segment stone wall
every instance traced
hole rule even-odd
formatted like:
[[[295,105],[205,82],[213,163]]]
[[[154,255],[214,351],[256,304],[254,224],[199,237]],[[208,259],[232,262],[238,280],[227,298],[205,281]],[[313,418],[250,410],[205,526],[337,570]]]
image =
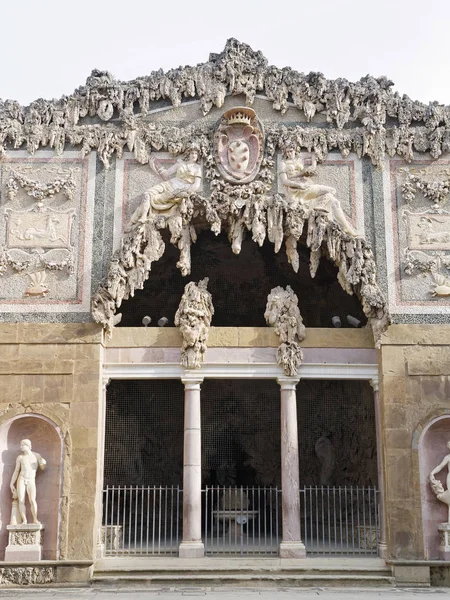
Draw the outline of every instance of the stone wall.
[[[423,502],[430,494],[426,461],[419,461],[420,440],[422,431],[433,418],[450,413],[449,360],[450,326],[426,325],[392,325],[383,337],[380,367],[381,371],[380,390],[382,404],[385,483],[388,551],[392,558],[412,559],[437,558],[436,553],[430,552],[429,543],[424,537],[423,522],[432,520],[436,525],[442,521],[441,502]],[[438,453],[440,461],[448,451],[443,443]]]
[[[59,545],[48,558],[67,560],[93,559],[96,540],[95,534],[98,505],[96,498],[99,479],[98,464],[99,422],[99,399],[101,395],[101,351],[102,332],[100,327],[90,324],[41,325],[27,324],[1,324],[0,329],[0,428],[19,416],[40,415],[59,432],[62,442],[62,469],[47,454],[48,464],[46,477],[37,478],[38,495],[45,515],[44,503],[54,503],[55,488],[47,480],[55,469],[60,491],[59,506]],[[46,449],[38,436],[33,439],[33,430],[25,426],[22,432],[20,420],[16,419],[14,439],[1,436],[1,453],[19,453],[18,439],[30,436],[35,450],[44,454]],[[1,507],[1,533],[9,522],[8,508]],[[10,474],[5,472],[5,480],[0,483],[2,489],[9,484]],[[5,540],[3,536],[0,551],[3,556]]]

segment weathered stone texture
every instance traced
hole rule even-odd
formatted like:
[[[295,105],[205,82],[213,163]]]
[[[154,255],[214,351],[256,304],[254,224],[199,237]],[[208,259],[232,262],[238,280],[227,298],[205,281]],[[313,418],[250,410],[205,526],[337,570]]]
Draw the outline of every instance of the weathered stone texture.
[[[450,341],[450,326],[418,325],[393,325],[382,337],[380,391],[382,400],[384,456],[384,465],[386,481],[386,506],[388,550],[391,557],[411,558],[418,559],[424,558],[424,545],[422,523],[421,485],[417,447],[419,432],[431,418],[448,410],[450,394],[450,359],[448,345]]]
[[[92,559],[95,547],[97,476],[98,446],[98,413],[101,394],[101,343],[103,336],[100,327],[90,324],[83,325],[75,324],[48,325],[24,324],[0,324],[0,426],[18,415],[31,413],[44,416],[52,420],[60,429],[66,444],[61,492],[62,496],[62,519],[60,531],[60,559]]]
[[[115,327],[111,339],[105,339],[106,348],[159,347],[178,348],[181,344],[181,336],[177,329],[169,327],[159,328],[152,327],[130,328]],[[279,339],[273,330],[268,327],[213,327],[210,330],[208,341],[208,348],[219,347],[267,347],[276,348],[279,344]],[[307,337],[302,343],[302,347],[341,348],[361,348],[374,349],[373,335],[370,329],[349,329],[309,328],[307,332]]]

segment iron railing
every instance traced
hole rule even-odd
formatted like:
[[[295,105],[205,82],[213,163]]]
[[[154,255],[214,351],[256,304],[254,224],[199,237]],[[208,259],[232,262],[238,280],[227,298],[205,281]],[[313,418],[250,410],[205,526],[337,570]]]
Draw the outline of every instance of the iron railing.
[[[102,542],[106,555],[177,555],[180,541],[182,510],[182,490],[178,487],[146,486],[142,487],[132,486],[107,486],[103,491],[103,515]]]
[[[356,555],[376,555],[378,551],[377,545],[379,533],[378,500],[378,489],[369,487],[340,487],[308,486],[300,489],[300,503],[302,530],[302,538],[308,554],[324,554],[331,555],[335,554]]]
[[[182,520],[182,490],[178,487],[144,486],[107,486],[103,492],[103,516],[102,539],[105,555],[177,555],[181,540]],[[207,487],[202,490],[203,534],[206,555],[265,556],[278,554],[282,535],[281,490],[275,487]],[[306,486],[300,489],[301,536],[308,555],[377,555],[379,530],[378,504],[379,493],[375,487],[340,487]]]
[[[203,490],[204,522],[205,555],[277,555],[280,538],[281,524],[281,489],[268,487],[207,487]]]

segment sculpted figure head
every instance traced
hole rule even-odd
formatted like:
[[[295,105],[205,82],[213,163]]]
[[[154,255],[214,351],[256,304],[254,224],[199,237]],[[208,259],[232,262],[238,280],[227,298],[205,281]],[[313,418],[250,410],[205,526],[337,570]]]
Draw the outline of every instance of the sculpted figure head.
[[[22,439],[20,443],[20,447],[22,451],[22,452],[27,453],[31,452],[32,446],[31,441],[28,439]]]

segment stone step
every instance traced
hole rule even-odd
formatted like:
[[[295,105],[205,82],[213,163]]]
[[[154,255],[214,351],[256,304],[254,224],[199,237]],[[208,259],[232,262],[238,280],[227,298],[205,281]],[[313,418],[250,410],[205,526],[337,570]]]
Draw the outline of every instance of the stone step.
[[[92,579],[92,583],[104,586],[122,584],[132,586],[175,586],[180,585],[185,586],[208,587],[218,585],[235,585],[260,587],[267,586],[304,587],[391,587],[394,583],[393,576],[379,574],[375,575],[346,573],[334,574],[317,573],[313,574],[300,573],[290,574],[281,572],[277,573],[258,572],[250,573],[231,573],[217,572],[215,573],[166,573],[162,574],[148,573],[133,574],[129,573],[107,574],[95,573]]]
[[[261,587],[266,585],[316,587],[344,586],[353,587],[393,586],[392,570],[379,559],[360,560],[336,559],[309,559],[305,561],[272,559],[252,559],[222,558],[190,560],[176,559],[132,558],[105,559],[97,563],[92,580],[93,584],[110,585],[122,584],[147,586],[151,585],[168,586],[181,585],[198,586],[233,585],[249,586],[253,585]]]

